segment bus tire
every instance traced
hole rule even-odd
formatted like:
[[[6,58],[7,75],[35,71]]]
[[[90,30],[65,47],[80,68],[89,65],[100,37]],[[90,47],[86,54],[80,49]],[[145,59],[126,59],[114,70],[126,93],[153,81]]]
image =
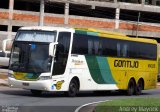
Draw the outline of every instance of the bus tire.
[[[127,93],[128,96],[132,96],[135,92],[135,83],[133,79],[132,78],[129,82],[128,86]]]
[[[35,96],[40,96],[42,93],[42,91],[40,90],[31,90],[31,93]]]
[[[71,97],[75,97],[77,94],[79,90],[78,83],[77,84],[76,80],[72,80],[70,83],[68,93],[67,91],[67,96]]]
[[[136,87],[136,95],[141,95],[142,94],[143,84],[142,80],[139,80]]]

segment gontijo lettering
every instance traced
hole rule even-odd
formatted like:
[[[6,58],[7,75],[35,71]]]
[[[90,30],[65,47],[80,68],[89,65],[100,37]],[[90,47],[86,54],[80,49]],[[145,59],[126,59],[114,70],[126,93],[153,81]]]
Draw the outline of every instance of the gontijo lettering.
[[[139,63],[140,62],[136,61],[122,60],[115,60],[114,63],[114,67],[119,67],[132,68],[138,68],[139,67]]]

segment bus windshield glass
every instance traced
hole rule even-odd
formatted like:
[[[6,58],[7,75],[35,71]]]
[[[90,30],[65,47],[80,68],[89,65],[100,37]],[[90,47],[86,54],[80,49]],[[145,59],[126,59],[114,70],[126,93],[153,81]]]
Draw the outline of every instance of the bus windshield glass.
[[[20,30],[22,31],[18,31],[18,33],[16,37],[16,41],[27,41],[42,42],[54,42],[55,40],[55,39],[57,32],[55,31],[35,31],[31,30],[33,31],[25,30],[26,31]]]
[[[36,73],[49,72],[50,70],[51,63],[50,60],[48,50],[49,44],[43,43],[33,43],[15,42],[13,46],[12,55],[11,53],[10,69],[16,71],[27,72]]]

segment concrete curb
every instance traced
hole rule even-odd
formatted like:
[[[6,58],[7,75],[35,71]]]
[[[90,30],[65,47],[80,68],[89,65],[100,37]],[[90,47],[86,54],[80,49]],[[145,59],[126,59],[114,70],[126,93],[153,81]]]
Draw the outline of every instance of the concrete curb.
[[[75,111],[76,112],[95,112],[96,105],[99,103],[105,102],[108,101],[112,101],[110,100],[104,100],[106,101],[101,101],[89,103],[83,105],[78,107]],[[160,85],[160,82],[157,83],[157,88],[155,89],[159,89]]]
[[[112,101],[110,100],[104,100],[106,101],[101,101],[89,103],[83,105],[79,107],[74,111],[76,112],[95,112],[96,105],[103,102]]]

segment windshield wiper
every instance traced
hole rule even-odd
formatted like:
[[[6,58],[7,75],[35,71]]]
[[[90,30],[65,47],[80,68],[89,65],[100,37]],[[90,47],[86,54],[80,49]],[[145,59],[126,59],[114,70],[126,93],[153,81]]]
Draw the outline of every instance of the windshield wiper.
[[[19,66],[21,64],[17,61],[16,61],[12,63],[11,66],[11,67],[15,66]]]
[[[10,67],[11,69],[16,70],[24,68],[25,63],[24,65],[24,63],[20,63],[17,61],[16,61],[12,63]]]

